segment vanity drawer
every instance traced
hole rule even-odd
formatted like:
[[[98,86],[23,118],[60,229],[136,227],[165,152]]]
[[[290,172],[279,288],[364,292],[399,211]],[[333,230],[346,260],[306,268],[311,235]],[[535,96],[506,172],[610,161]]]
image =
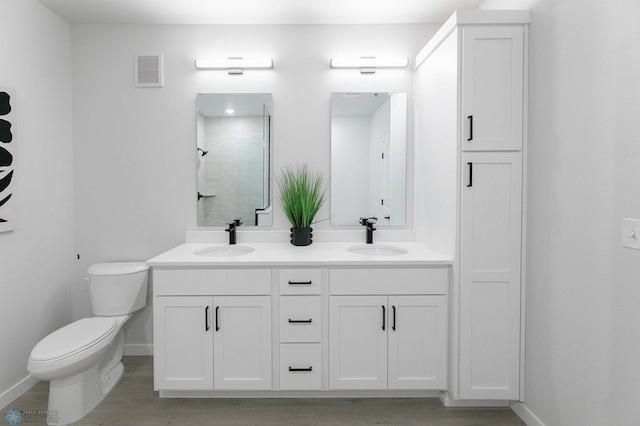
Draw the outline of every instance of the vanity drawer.
[[[282,296],[280,299],[280,342],[321,342],[321,296]]]
[[[321,376],[321,345],[318,343],[300,343],[296,344],[284,343],[280,345],[280,390],[320,390],[322,385]]]
[[[170,295],[271,295],[271,269],[265,269],[161,269],[153,268],[153,296]]]
[[[316,295],[321,293],[321,285],[322,273],[321,269],[302,269],[280,269],[278,275],[280,294],[286,295],[289,294],[312,294]]]
[[[430,268],[404,268],[334,269],[330,270],[330,295],[352,295],[365,294],[372,295],[415,294],[436,295],[447,294],[449,282],[449,267],[432,267]]]

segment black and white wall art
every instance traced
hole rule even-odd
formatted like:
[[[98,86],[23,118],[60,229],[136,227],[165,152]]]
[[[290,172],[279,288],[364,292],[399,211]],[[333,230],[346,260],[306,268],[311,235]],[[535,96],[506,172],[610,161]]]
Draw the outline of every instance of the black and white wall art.
[[[14,160],[15,146],[12,130],[12,102],[13,94],[11,90],[0,88],[0,232],[10,231],[15,229],[16,218],[15,197],[13,193],[14,170],[15,158]]]

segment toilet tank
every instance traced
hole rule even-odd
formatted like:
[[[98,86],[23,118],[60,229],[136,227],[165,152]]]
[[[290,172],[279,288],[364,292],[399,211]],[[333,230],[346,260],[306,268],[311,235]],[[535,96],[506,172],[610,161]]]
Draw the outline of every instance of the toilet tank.
[[[106,316],[125,315],[136,311],[146,306],[148,274],[148,266],[143,262],[119,262],[117,263],[103,263],[91,265],[87,272],[89,276],[89,293],[93,314],[100,316]]]

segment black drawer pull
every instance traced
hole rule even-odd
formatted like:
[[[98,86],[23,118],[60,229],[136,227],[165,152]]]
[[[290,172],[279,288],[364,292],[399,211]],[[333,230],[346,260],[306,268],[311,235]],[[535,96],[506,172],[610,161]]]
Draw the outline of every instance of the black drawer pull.
[[[473,115],[470,115],[467,117],[469,121],[469,138],[466,140],[468,141],[472,141],[473,139]]]
[[[309,281],[288,281],[288,284],[291,285],[312,285],[312,281],[311,280]]]
[[[312,370],[312,366],[311,366],[307,368],[294,368],[290,366],[289,365],[288,371],[291,372],[311,372]]]
[[[469,167],[469,182],[467,185],[467,187],[472,187],[473,185],[473,164],[472,162],[468,162],[467,164]]]
[[[219,306],[216,306],[215,311],[215,331],[219,331],[220,328],[219,323],[219,315],[218,317],[219,310]]]
[[[291,323],[312,323],[312,319],[304,320],[298,320],[288,319],[288,322]]]
[[[386,321],[386,309],[384,305],[382,305],[382,330],[385,331],[386,329],[386,324],[385,319]]]

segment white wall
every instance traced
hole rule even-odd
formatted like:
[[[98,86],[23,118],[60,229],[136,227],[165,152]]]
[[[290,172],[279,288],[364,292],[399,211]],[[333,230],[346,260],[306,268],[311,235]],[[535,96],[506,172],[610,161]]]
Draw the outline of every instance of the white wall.
[[[195,95],[204,92],[265,92],[273,94],[273,169],[276,174],[286,163],[305,162],[329,175],[330,161],[330,97],[332,92],[413,92],[413,74],[411,69],[378,71],[375,75],[362,75],[356,70],[330,70],[330,57],[372,55],[413,57],[437,29],[437,25],[367,25],[165,26],[79,25],[72,28],[73,54],[73,87],[76,243],[81,257],[77,281],[91,263],[115,260],[145,260],[184,241],[184,231],[196,227]],[[194,58],[213,58],[239,55],[274,58],[275,69],[271,71],[248,71],[242,76],[229,76],[225,72],[197,71],[193,65]],[[165,88],[134,88],[133,75],[134,55],[161,52],[165,55]],[[150,313],[148,309],[129,323],[127,342],[144,344],[151,341]],[[275,202],[274,229],[290,228]],[[89,315],[87,294],[82,294],[75,303]],[[327,203],[317,217],[329,217],[329,207]],[[412,112],[410,108],[408,127],[412,129]],[[412,136],[410,132],[408,151],[412,151]],[[317,228],[328,227],[328,222],[322,222]],[[410,163],[408,177],[414,172]]]
[[[72,320],[72,296],[74,259],[73,230],[72,120],[71,113],[71,33],[69,25],[34,0],[3,0],[0,5],[0,86],[11,88],[14,92],[12,117],[13,149],[15,160],[15,193],[18,203],[18,227],[14,231],[0,234],[0,291],[3,303],[0,313],[0,407],[6,405],[32,382],[28,381],[14,387],[27,376],[26,365],[31,349],[44,336]]]
[[[369,185],[369,139],[371,124],[371,117],[341,117],[337,116],[331,118],[331,156],[332,160],[331,177],[331,198],[330,202],[332,223],[336,225],[352,225],[357,222],[359,217],[368,216],[370,212],[368,204],[369,194],[367,189]]]
[[[527,2],[533,11],[530,32],[530,101],[527,297],[525,405],[545,425],[637,425],[640,416],[640,251],[621,248],[621,219],[625,217],[640,218],[640,54],[640,3],[635,0],[537,0]],[[503,7],[506,2],[486,1],[485,7]]]

